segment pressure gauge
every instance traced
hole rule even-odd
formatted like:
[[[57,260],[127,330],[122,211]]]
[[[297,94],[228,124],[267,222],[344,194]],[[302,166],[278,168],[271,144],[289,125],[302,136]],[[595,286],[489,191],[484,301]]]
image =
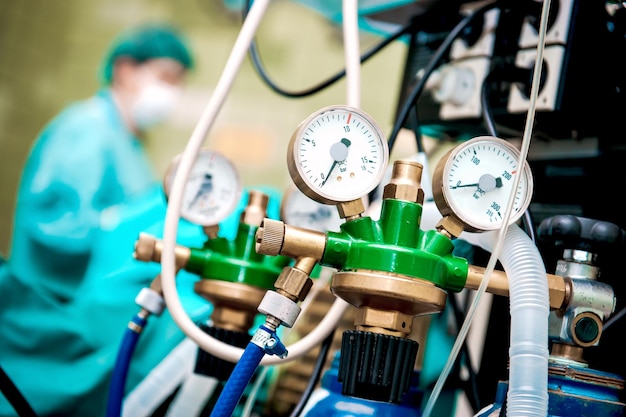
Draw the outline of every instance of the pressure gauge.
[[[229,159],[217,152],[207,149],[200,149],[185,185],[181,208],[181,217],[199,225],[206,226],[216,225],[230,215],[237,206],[241,195],[242,188],[238,172]],[[169,196],[180,161],[182,155],[178,155],[171,163],[166,173],[163,184],[166,196]]]
[[[388,161],[388,146],[380,128],[370,115],[359,109],[342,105],[333,105],[321,109],[311,115],[300,124],[292,136],[289,144],[287,157],[289,173],[296,186],[311,199],[324,204],[334,204],[356,200],[366,195],[377,186],[384,176]]]
[[[433,180],[433,191],[435,203],[443,216],[452,216],[464,224],[464,230],[475,232],[498,229],[502,226],[503,218],[511,193],[515,193],[512,210],[509,220],[511,224],[518,220],[529,206],[533,190],[533,181],[530,167],[525,160],[522,168],[518,167],[520,151],[506,140],[490,136],[480,136],[462,143],[449,151],[441,158],[435,169]],[[521,169],[518,188],[513,191],[514,175]]]

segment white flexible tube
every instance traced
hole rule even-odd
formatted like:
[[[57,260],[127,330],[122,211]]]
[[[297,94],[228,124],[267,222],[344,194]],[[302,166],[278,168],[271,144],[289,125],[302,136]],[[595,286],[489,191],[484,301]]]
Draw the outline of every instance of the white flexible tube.
[[[360,86],[361,80],[360,44],[359,39],[358,16],[358,0],[343,0],[342,5],[342,27],[344,42],[344,49],[346,68],[347,96],[347,105],[357,108],[361,108],[361,90]]]
[[[174,253],[184,187],[196,157],[230,89],[242,62],[245,57],[270,0],[258,0],[253,2],[215,90],[210,100],[190,138],[181,158],[179,168],[175,176],[166,213],[163,239],[162,268],[162,283],[164,296],[168,310],[179,328],[202,349],[218,358],[232,362],[238,362],[244,350],[222,342],[203,332],[188,316],[181,304],[175,284],[175,258]],[[268,355],[263,358],[260,365],[278,364],[299,358],[324,340],[336,326],[349,306],[345,301],[337,298],[328,313],[315,329],[302,339],[287,347],[289,355],[284,359]],[[354,93],[348,97],[353,102],[358,100],[359,96]],[[349,0],[355,8],[357,0]]]
[[[547,371],[547,346],[548,334],[546,313],[545,324],[526,321],[528,326],[536,326],[537,332],[531,332],[533,339],[532,347],[546,346],[545,366],[537,366],[532,369],[523,369],[510,361],[510,374],[523,375],[529,372],[536,374],[532,382],[538,384],[534,387],[522,386],[524,378],[510,379],[507,400],[507,416],[542,417],[547,416]],[[516,193],[511,193],[503,217],[502,227],[498,232],[496,241],[491,250],[491,254],[483,278],[457,337],[447,362],[425,406],[423,417],[430,417],[430,414],[456,359],[464,341],[482,296],[486,289],[491,275],[500,256],[509,229],[516,226],[508,226]],[[537,54],[534,65],[534,70],[527,116],[518,163],[518,167],[522,167],[526,160],[533,130],[537,99],[540,85],[547,28],[550,0],[545,0],[543,3],[538,37]],[[532,283],[535,295],[544,293],[547,298],[539,297],[534,302],[544,303],[543,308],[549,314],[549,297],[544,268],[542,282],[532,281],[532,277],[528,276],[528,282]],[[511,334],[510,355],[519,353],[523,356],[529,347],[523,342],[513,341],[513,328]],[[513,190],[517,190],[522,169],[518,169],[513,178]],[[524,284],[520,286],[513,286],[511,281],[509,290],[511,299],[518,297],[512,292],[524,289]],[[529,317],[521,321],[536,319],[530,311],[522,309],[518,316],[528,313]],[[533,353],[538,357],[544,354],[538,347]],[[537,250],[532,244],[528,251]],[[539,263],[543,268],[543,262],[539,255]],[[529,388],[533,395],[526,395]],[[511,317],[511,327],[515,320]],[[525,281],[527,277],[519,277]],[[534,395],[544,390],[542,394]],[[513,403],[513,410],[509,407]],[[509,256],[505,253],[502,257]],[[517,386],[512,387],[511,383]]]
[[[509,280],[511,326],[510,333],[509,364],[509,387],[507,397],[507,416],[546,416],[548,411],[548,338],[549,292],[544,264],[536,245],[517,225],[512,224],[507,231],[500,259]],[[492,250],[495,244],[492,233],[474,237],[461,235],[467,240],[488,251]]]

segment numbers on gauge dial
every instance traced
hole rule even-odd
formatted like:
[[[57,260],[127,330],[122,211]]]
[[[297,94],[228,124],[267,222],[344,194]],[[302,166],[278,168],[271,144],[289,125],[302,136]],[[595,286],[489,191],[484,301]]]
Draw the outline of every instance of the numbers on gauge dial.
[[[475,138],[459,146],[458,150],[452,152],[446,164],[443,182],[443,191],[450,209],[461,220],[472,227],[481,230],[492,230],[500,227],[514,184],[514,175],[518,172],[519,151],[506,141],[496,138]],[[529,205],[532,192],[532,177],[529,166],[524,163],[515,194],[511,215],[508,221],[513,222],[519,219]]]
[[[289,161],[290,173],[296,184],[304,193],[315,200],[326,204],[330,203],[350,201],[363,197],[378,185],[386,169],[388,158],[387,144],[380,129],[370,116],[359,110],[345,106],[334,106],[322,110],[306,119],[293,136],[289,155],[292,160]]]

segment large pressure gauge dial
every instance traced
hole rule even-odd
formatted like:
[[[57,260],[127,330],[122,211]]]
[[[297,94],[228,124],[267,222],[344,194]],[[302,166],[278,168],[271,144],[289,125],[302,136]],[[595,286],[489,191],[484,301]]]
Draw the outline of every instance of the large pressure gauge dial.
[[[384,176],[388,161],[388,146],[381,130],[372,117],[359,109],[342,105],[333,105],[317,111],[302,122],[292,136],[288,148],[288,167],[290,175],[296,186],[311,199],[324,204],[334,204],[356,200],[366,195],[377,186]]]
[[[229,159],[217,152],[207,149],[201,149],[198,154],[185,185],[180,216],[193,223],[204,226],[212,226],[216,225],[230,215],[237,206],[241,195],[242,189],[239,173]],[[171,163],[166,173],[163,184],[165,193],[169,197],[176,173],[182,156],[178,155]]]
[[[452,216],[464,225],[464,230],[475,232],[499,229],[502,225],[503,218],[511,193],[515,193],[509,224],[517,221],[529,206],[533,190],[533,181],[530,167],[525,160],[522,168],[518,167],[520,151],[509,142],[492,136],[480,136],[462,143],[449,151],[441,158],[435,169],[433,180],[433,191],[435,203],[443,216]],[[518,188],[513,191],[514,175],[521,169]]]

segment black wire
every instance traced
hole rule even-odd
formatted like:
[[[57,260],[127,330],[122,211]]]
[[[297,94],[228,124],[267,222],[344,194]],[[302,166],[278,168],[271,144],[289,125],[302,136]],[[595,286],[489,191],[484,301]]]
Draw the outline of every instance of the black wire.
[[[291,413],[289,417],[298,417],[302,412],[309,400],[311,395],[315,388],[321,376],[322,371],[326,362],[326,359],[334,338],[335,330],[333,330],[323,341],[310,379],[307,386],[300,399]]]
[[[250,46],[249,51],[252,62],[255,69],[263,81],[275,92],[281,95],[292,98],[299,98],[309,96],[319,92],[330,86],[343,78],[346,74],[346,70],[344,69],[322,82],[312,87],[299,91],[289,91],[282,88],[275,83],[269,76],[263,66],[255,39],[253,39]],[[408,33],[413,23],[409,23],[377,44],[361,55],[360,62],[363,63],[397,39]],[[249,11],[250,0],[244,2],[243,18],[245,19]]]
[[[455,39],[460,35],[463,30],[471,24],[473,20],[490,10],[498,6],[501,3],[497,0],[477,9],[472,13],[463,18],[448,34],[437,49],[424,69],[423,74],[419,81],[409,94],[404,104],[399,113],[388,140],[388,144],[389,152],[391,153],[399,132],[405,124],[409,114],[410,114],[423,90],[428,79],[437,67],[452,44]]]
[[[495,125],[495,121],[493,115],[492,109],[489,102],[490,86],[496,73],[492,71],[484,78],[481,90],[481,103],[483,120],[487,131],[490,136],[498,137],[497,130]]]
[[[490,72],[484,79],[481,89],[481,103],[483,120],[488,134],[495,137],[499,137],[497,132],[496,125],[489,99],[491,83],[500,75],[505,72],[496,70]],[[536,238],[532,216],[529,209],[526,209],[523,215],[522,219],[525,231],[533,243],[536,243]]]
[[[464,391],[475,413],[480,409],[481,402],[478,390],[477,375],[471,360],[469,349],[466,341],[464,341],[461,350],[462,353],[466,362],[466,366],[469,374],[468,384],[464,384]],[[455,296],[452,293],[448,298],[449,301],[454,313],[455,322],[458,328],[460,328],[463,321],[464,321],[464,317],[456,300]]]
[[[421,130],[416,112],[411,112],[408,119],[407,124],[414,134],[417,151],[419,153],[425,152],[423,143]]]
[[[0,390],[5,397],[13,407],[19,417],[36,417],[37,415],[26,399],[3,369],[4,368],[0,367]]]

